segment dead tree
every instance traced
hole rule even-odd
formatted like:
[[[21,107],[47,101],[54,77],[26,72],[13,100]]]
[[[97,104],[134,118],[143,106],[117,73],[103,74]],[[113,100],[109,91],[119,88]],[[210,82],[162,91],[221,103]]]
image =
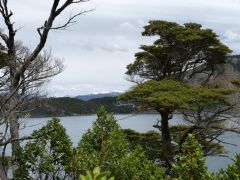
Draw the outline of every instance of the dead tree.
[[[42,26],[37,29],[37,33],[39,34],[39,41],[34,49],[30,51],[16,43],[15,36],[17,32],[12,21],[13,12],[9,9],[8,0],[0,0],[0,13],[6,27],[6,32],[0,31],[0,38],[4,41],[6,48],[6,52],[8,57],[6,66],[2,70],[0,84],[1,89],[0,91],[3,98],[1,102],[1,112],[4,115],[0,122],[6,124],[6,130],[10,129],[10,139],[16,139],[13,141],[9,141],[12,147],[12,158],[14,159],[16,150],[18,149],[20,145],[19,141],[15,141],[17,139],[21,139],[19,136],[19,112],[26,101],[28,97],[32,97],[38,87],[51,77],[62,71],[62,66],[60,61],[54,61],[56,64],[49,64],[51,57],[50,55],[42,52],[48,37],[50,31],[53,30],[65,29],[74,22],[76,17],[89,11],[82,11],[72,16],[61,25],[54,27],[54,22],[61,14],[64,11],[70,6],[88,1],[89,0],[54,0],[48,17]],[[13,169],[13,175],[18,166],[16,163]],[[6,138],[3,133],[2,140]]]
[[[187,123],[188,128],[186,130],[182,135],[179,140],[179,151],[181,151],[182,145],[185,141],[189,134],[194,133],[199,141],[207,143],[212,143],[212,147],[207,146],[203,147],[204,155],[209,156],[219,154],[218,150],[214,148],[218,145],[230,144],[234,146],[237,145],[223,141],[221,137],[224,133],[231,132],[238,134],[240,133],[240,129],[237,123],[239,118],[238,116],[236,123],[234,120],[236,119],[231,112],[235,105],[219,106],[215,105],[214,107],[208,106],[200,107],[194,110],[183,110],[179,111],[183,114],[183,120]]]

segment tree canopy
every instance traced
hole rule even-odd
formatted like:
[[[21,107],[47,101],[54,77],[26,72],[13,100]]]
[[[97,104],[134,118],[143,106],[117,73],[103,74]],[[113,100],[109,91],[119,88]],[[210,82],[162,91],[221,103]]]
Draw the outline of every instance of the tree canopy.
[[[178,109],[194,109],[198,106],[204,107],[207,105],[218,105],[220,104],[225,105],[229,105],[226,95],[233,93],[231,90],[223,89],[218,89],[202,87],[197,87],[185,84],[185,83],[167,78],[160,81],[150,80],[143,83],[135,86],[129,91],[125,93],[121,96],[119,98],[120,101],[129,101],[138,102],[142,103],[147,106],[158,111],[162,109],[168,109],[171,111]]]
[[[171,130],[169,126],[169,121],[172,117],[172,113],[176,110],[186,110],[195,115],[194,112],[197,112],[197,118],[192,121],[193,126],[188,129],[183,135],[180,139],[180,148],[181,150],[181,145],[185,140],[187,135],[195,130],[203,130],[199,133],[205,133],[202,137],[203,141],[205,141],[210,133],[206,135],[206,129],[215,127],[218,131],[223,125],[222,119],[218,117],[220,112],[220,110],[215,113],[208,112],[208,114],[213,115],[208,118],[202,118],[201,116],[206,114],[201,112],[204,110],[209,109],[213,107],[217,110],[220,105],[220,108],[230,106],[227,99],[226,95],[233,93],[231,90],[216,88],[198,87],[189,85],[182,82],[167,78],[160,81],[153,80],[149,80],[135,86],[129,91],[125,93],[121,96],[119,98],[120,101],[125,101],[129,102],[138,103],[145,108],[150,108],[155,110],[160,113],[161,117],[161,125],[155,125],[156,129],[158,127],[162,134],[161,141],[162,139],[162,153],[165,160],[165,165],[171,168],[171,165],[174,160],[174,153],[173,151]]]
[[[144,79],[160,80],[166,77],[173,77],[180,80],[188,78],[192,78],[195,74],[203,72],[208,73],[210,76],[216,68],[217,64],[225,63],[226,57],[231,51],[226,45],[222,44],[218,38],[217,34],[210,29],[204,29],[200,24],[194,23],[186,23],[182,25],[176,23],[159,20],[154,20],[149,22],[149,25],[145,26],[144,29],[143,36],[157,36],[157,38],[152,45],[143,45],[140,47],[141,51],[135,54],[136,60],[127,66],[127,70],[126,74],[130,76],[130,80],[137,81]]]

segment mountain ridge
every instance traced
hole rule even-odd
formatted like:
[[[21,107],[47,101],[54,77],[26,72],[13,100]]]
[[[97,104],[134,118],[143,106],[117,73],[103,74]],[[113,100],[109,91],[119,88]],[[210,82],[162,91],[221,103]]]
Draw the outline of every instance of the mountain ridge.
[[[111,92],[107,93],[100,93],[94,94],[80,95],[73,97],[80,100],[87,101],[94,99],[108,97],[116,97],[122,94],[123,93],[117,92]]]
[[[81,100],[79,99],[68,97],[60,97],[58,98],[46,98],[41,100],[41,105],[33,111],[30,113],[30,117],[55,117],[70,116],[85,115],[96,114],[101,106],[104,106],[107,111],[110,112],[118,114],[127,114],[132,113],[136,111],[136,107],[131,105],[122,105],[118,104],[117,99],[117,97],[106,97],[93,99],[86,101]]]

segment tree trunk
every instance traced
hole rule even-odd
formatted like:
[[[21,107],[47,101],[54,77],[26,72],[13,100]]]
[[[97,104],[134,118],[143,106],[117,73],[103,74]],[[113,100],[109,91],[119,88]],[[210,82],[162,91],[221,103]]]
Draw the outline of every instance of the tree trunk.
[[[7,180],[7,177],[4,169],[1,161],[0,162],[0,180]]]
[[[20,147],[20,142],[15,139],[17,139],[19,138],[19,122],[18,113],[17,111],[19,99],[18,98],[18,92],[15,87],[13,88],[11,88],[10,94],[12,94],[12,97],[9,102],[9,106],[11,110],[9,115],[8,120],[10,127],[10,131],[11,139],[14,139],[16,140],[11,142],[12,152],[12,164],[13,162],[12,171],[13,177],[15,177],[14,175],[16,170],[17,170],[19,165],[18,164],[16,160],[16,153],[17,151]]]
[[[169,119],[169,115],[172,113],[167,110],[163,110],[159,111],[159,112],[161,116],[161,123],[162,141],[162,149],[163,157],[165,161],[167,167],[170,169],[173,161],[173,153],[171,141],[171,133],[169,127],[169,122],[168,124]]]
[[[16,112],[12,112],[9,116],[10,128],[11,139],[18,139],[19,137],[19,127],[18,116]],[[14,159],[14,156],[16,152],[16,151],[20,146],[20,145],[19,141],[13,141],[12,143],[11,141],[12,149],[12,155]]]

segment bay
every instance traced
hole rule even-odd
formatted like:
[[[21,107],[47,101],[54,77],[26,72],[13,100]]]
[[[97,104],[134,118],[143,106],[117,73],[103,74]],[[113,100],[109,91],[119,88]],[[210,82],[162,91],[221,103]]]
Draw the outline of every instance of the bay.
[[[160,118],[158,114],[150,114],[128,115],[123,115],[119,114],[114,116],[118,121],[121,127],[125,129],[128,128],[141,132],[146,132],[150,130],[158,130],[152,126],[156,123],[159,118]],[[60,117],[61,123],[66,129],[67,133],[71,138],[74,145],[77,145],[82,136],[87,129],[91,128],[92,123],[96,120],[97,116],[95,115],[89,115],[87,116],[78,116],[64,117]],[[232,162],[231,158],[233,158],[236,153],[240,153],[240,136],[236,134],[232,133],[226,133],[220,138],[229,143],[237,144],[236,146],[225,144],[225,148],[228,152],[228,157],[223,157],[217,156],[211,157],[207,157],[207,166],[210,171],[216,171],[221,168],[225,168],[228,164]],[[33,130],[41,128],[47,121],[51,119],[50,117],[48,118],[25,118],[21,119],[21,125],[22,129],[20,132],[21,135],[30,135]],[[182,124],[182,116],[176,113],[171,121],[170,119],[170,124],[173,125]]]

